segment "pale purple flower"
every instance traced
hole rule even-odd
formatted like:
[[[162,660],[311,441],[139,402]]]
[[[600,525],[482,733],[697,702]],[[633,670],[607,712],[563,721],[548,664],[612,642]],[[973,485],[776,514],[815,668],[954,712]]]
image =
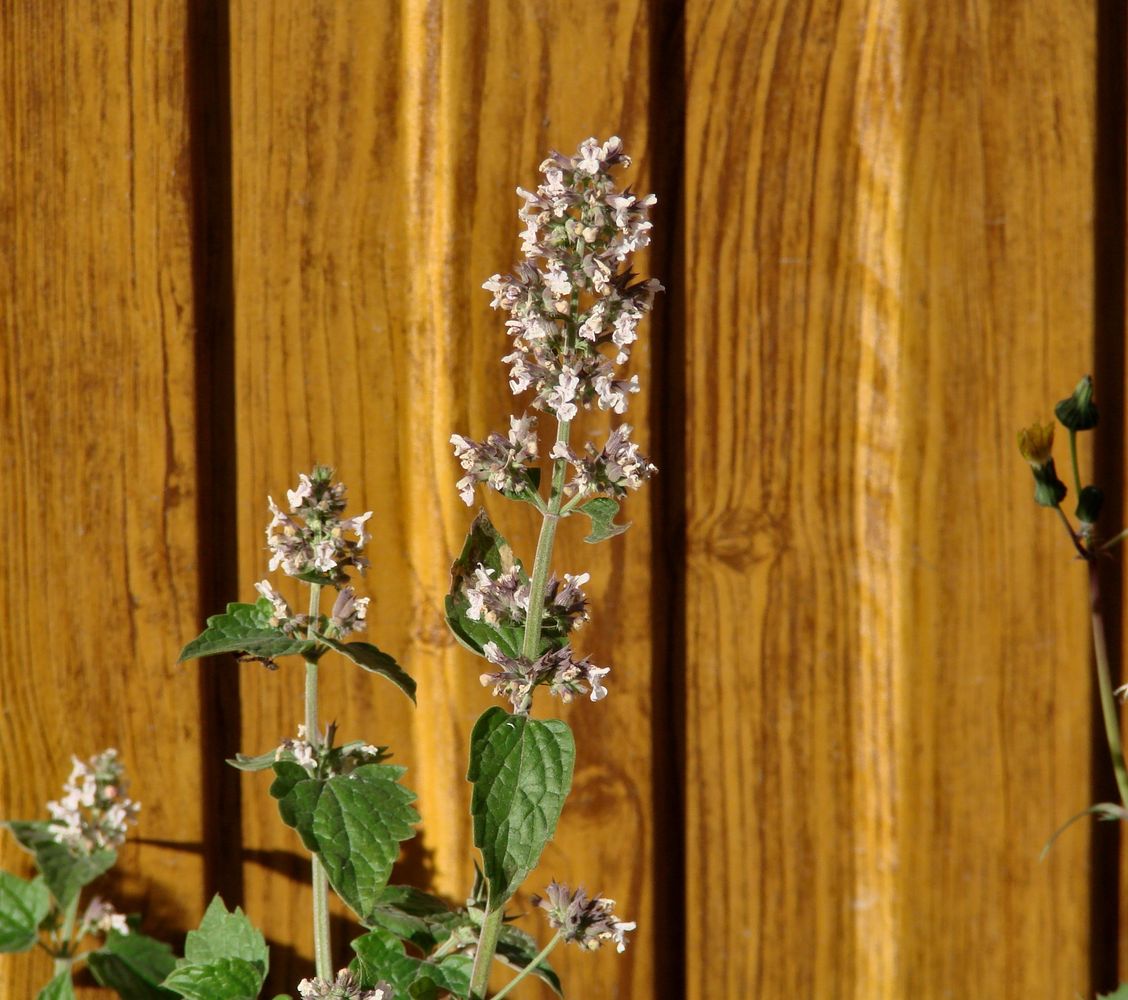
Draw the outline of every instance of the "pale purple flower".
[[[89,902],[80,920],[77,938],[81,939],[85,934],[98,934],[105,935],[113,931],[123,935],[130,934],[130,928],[124,915],[118,912],[112,904],[95,895]]]
[[[304,979],[298,984],[298,992],[302,1000],[393,1000],[394,991],[388,983],[381,981],[370,989],[362,988],[358,980],[346,969],[341,969],[333,982],[328,982],[320,978]]]
[[[542,685],[548,687],[550,693],[567,703],[572,701],[577,694],[589,694],[592,701],[601,700],[607,693],[601,681],[611,669],[596,666],[587,658],[575,659],[570,646],[548,651],[532,662],[524,657],[514,658],[504,653],[496,643],[490,642],[483,645],[483,655],[497,670],[483,673],[479,678],[483,686],[492,687],[494,694],[509,699],[516,713],[527,713],[534,688]]]
[[[355,590],[351,587],[345,587],[339,593],[333,606],[329,619],[329,624],[340,638],[364,630],[367,611],[371,599],[356,597]]]
[[[614,900],[601,897],[589,898],[582,887],[571,893],[567,886],[553,881],[546,889],[543,897],[534,895],[533,904],[547,910],[550,925],[559,931],[565,942],[573,942],[587,950],[595,950],[606,942],[613,942],[620,953],[626,949],[626,933],[636,929],[635,922],[622,921],[613,912]]]

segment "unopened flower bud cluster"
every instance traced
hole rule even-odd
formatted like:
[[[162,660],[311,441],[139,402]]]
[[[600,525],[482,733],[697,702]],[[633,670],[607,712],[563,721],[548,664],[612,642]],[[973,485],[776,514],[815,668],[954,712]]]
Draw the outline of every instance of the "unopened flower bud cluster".
[[[517,188],[525,203],[518,214],[525,226],[522,249],[526,258],[510,275],[493,274],[482,286],[493,293],[492,306],[510,314],[505,324],[512,339],[512,351],[502,360],[510,365],[510,386],[514,395],[533,390],[532,407],[550,412],[563,424],[575,419],[580,409],[595,407],[621,414],[627,410],[628,396],[640,390],[637,376],[622,378],[616,369],[628,362],[639,324],[662,287],[656,280],[636,281],[628,265],[632,253],[650,243],[649,208],[656,202],[654,195],[639,196],[617,188],[610,170],[631,164],[617,136],[604,143],[589,137],[571,158],[555,152],[540,165],[544,180],[534,193]],[[481,444],[456,434],[450,439],[466,474],[457,485],[466,505],[473,505],[474,485],[482,482],[503,493],[533,491],[528,466],[537,456],[535,424],[530,416],[512,417],[509,437],[493,434]],[[622,424],[602,449],[588,444],[582,457],[559,444],[549,457],[568,461],[576,472],[567,495],[580,498],[601,493],[617,496],[640,486],[657,471],[629,440],[631,426]]]
[[[51,816],[50,832],[58,843],[87,854],[104,849],[116,849],[124,842],[129,825],[135,823],[140,806],[126,795],[127,783],[116,749],[110,748],[84,762],[74,757],[72,770],[64,787],[62,799],[47,803],[47,809]]]
[[[553,881],[548,886],[543,897],[533,897],[534,903],[547,911],[550,925],[558,930],[565,941],[578,943],[584,949],[593,950],[608,942],[614,942],[619,953],[626,950],[626,933],[636,928],[636,923],[622,921],[612,912],[615,904],[611,899],[599,897],[589,898],[582,887],[571,893],[567,886]]]
[[[394,1000],[394,991],[389,984],[382,982],[370,989],[363,989],[353,974],[346,969],[341,969],[335,981],[329,982],[319,978],[303,979],[298,986],[299,996],[305,1000]]]
[[[346,505],[344,484],[331,482],[333,469],[318,466],[311,475],[301,474],[298,488],[287,491],[289,513],[283,511],[268,497],[272,519],[266,530],[267,546],[271,553],[269,568],[272,572],[280,567],[287,575],[301,576],[313,573],[325,576],[336,584],[348,579],[343,569],[352,565],[362,572],[368,563],[361,553],[368,538],[363,525],[372,515],[371,511],[352,518],[341,518]]]
[[[333,749],[332,742],[334,727],[330,726],[329,731],[321,736],[316,746],[309,741],[305,725],[299,724],[297,728],[297,739],[284,738],[274,753],[275,760],[290,760],[304,768],[311,776],[323,771],[322,778],[334,775],[349,775],[362,765],[379,762],[385,758],[384,749],[371,744],[355,743]],[[322,768],[323,760],[326,766]]]

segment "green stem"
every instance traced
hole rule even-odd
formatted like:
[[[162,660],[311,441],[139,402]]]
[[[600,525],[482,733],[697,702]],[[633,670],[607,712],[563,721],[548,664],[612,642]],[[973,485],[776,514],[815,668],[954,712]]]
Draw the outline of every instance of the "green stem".
[[[1122,542],[1128,537],[1128,527],[1116,535],[1103,543],[1099,546],[1099,550],[1103,551],[1109,549]]]
[[[327,981],[333,980],[331,943],[328,904],[328,881],[326,872],[318,856],[313,853],[311,863],[311,880],[312,884],[315,966],[317,977]],[[305,722],[306,738],[315,751],[320,748],[320,737],[318,717],[318,662],[306,659],[305,699]],[[319,613],[321,584],[310,584],[309,622],[307,628],[307,639],[314,639]]]
[[[566,459],[555,459],[550,493],[539,536],[530,583],[528,612],[522,646],[522,656],[529,660],[536,660],[543,622],[543,607],[556,531],[563,500],[563,489],[567,466]],[[504,905],[492,909],[492,903],[487,900],[487,911],[480,934],[472,971],[470,989],[471,1000],[484,1000],[488,986],[489,975],[503,919]],[[569,438],[570,422],[563,421],[558,423],[556,442],[567,445]],[[523,714],[527,714],[529,705],[526,705]]]
[[[1120,738],[1119,725],[1119,715],[1113,691],[1105,631],[1100,606],[1100,595],[1097,563],[1091,558],[1089,562],[1090,600],[1095,655],[1103,719],[1121,802],[1124,807],[1128,809],[1128,774]]]
[[[531,961],[519,974],[494,996],[493,1000],[501,1000],[521,981],[534,972],[539,965],[558,944],[563,939],[559,930],[550,941]]]
[[[1085,547],[1080,537],[1074,529],[1067,516],[1058,504],[1054,508],[1062,521],[1079,556],[1087,561],[1091,559],[1091,555]]]
[[[1079,497],[1082,489],[1079,467],[1076,443],[1077,432],[1071,428],[1069,438],[1073,474],[1076,488],[1077,494]]]
[[[72,950],[75,944],[73,937],[80,895],[76,895],[64,910],[63,921],[57,940],[59,946],[54,954],[53,975],[57,975],[64,971],[70,970],[73,964]]]
[[[489,975],[503,922],[504,904],[493,910],[491,901],[487,898],[487,911],[478,940],[471,976],[470,991],[470,1000],[485,1000],[488,987]]]

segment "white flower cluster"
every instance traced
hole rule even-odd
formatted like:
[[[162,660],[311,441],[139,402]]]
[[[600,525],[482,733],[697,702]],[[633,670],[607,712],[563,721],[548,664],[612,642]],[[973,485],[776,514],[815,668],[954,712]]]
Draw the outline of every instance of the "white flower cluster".
[[[636,929],[636,923],[622,921],[612,912],[615,905],[614,899],[599,897],[589,898],[581,887],[572,894],[567,886],[554,881],[546,888],[544,897],[534,896],[533,903],[547,911],[550,925],[559,930],[564,941],[574,942],[588,950],[598,949],[604,942],[615,942],[617,952],[625,952],[626,944],[625,934]]]
[[[352,565],[362,572],[368,563],[360,554],[369,537],[364,530],[364,524],[372,515],[371,511],[352,518],[341,519],[340,515],[346,506],[344,485],[331,483],[333,469],[318,466],[309,475],[301,474],[298,488],[287,491],[290,513],[284,512],[268,497],[272,519],[266,530],[267,546],[271,553],[269,568],[272,572],[280,568],[293,577],[315,572],[329,577],[332,582],[339,583],[347,579],[343,568]],[[346,538],[346,532],[355,535],[355,539]]]
[[[385,982],[381,982],[371,989],[363,989],[353,974],[346,969],[342,969],[334,982],[328,982],[320,978],[304,979],[298,984],[298,993],[303,1000],[393,1000],[394,994],[392,987]]]
[[[62,799],[48,803],[47,808],[52,818],[49,827],[53,839],[63,845],[86,854],[105,849],[116,849],[124,842],[129,825],[135,822],[141,806],[126,796],[127,784],[116,749],[110,748],[84,762],[74,756],[72,771],[66,782]]]
[[[619,499],[626,495],[628,489],[637,489],[658,471],[640,452],[637,445],[629,439],[633,427],[624,423],[612,431],[602,451],[598,451],[588,442],[585,456],[578,455],[562,441],[555,444],[550,457],[567,461],[573,470],[572,478],[565,484],[564,491],[567,496],[603,494]]]
[[[461,497],[468,506],[473,504],[475,484],[483,481],[499,492],[519,493],[534,488],[526,467],[537,458],[536,418],[532,416],[510,416],[511,427],[507,439],[495,432],[491,433],[485,442],[477,443],[457,434],[451,436],[450,441],[454,446],[454,452],[467,474],[457,484]]]
[[[116,911],[114,906],[100,897],[96,896],[91,899],[81,919],[76,939],[80,939],[87,934],[98,934],[105,935],[112,931],[125,935],[131,933],[125,916]]]
[[[574,420],[580,409],[594,407],[624,414],[630,395],[640,390],[637,375],[622,379],[615,370],[628,362],[638,327],[662,287],[656,280],[638,281],[628,267],[630,255],[650,242],[648,212],[656,197],[617,190],[610,169],[631,164],[617,136],[604,143],[589,137],[571,158],[555,152],[540,165],[544,180],[534,193],[517,188],[525,203],[518,214],[525,226],[522,248],[526,258],[510,275],[493,274],[482,286],[494,294],[491,305],[508,313],[507,327],[514,349],[502,359],[510,366],[510,386],[515,395],[533,389],[532,407],[552,412],[561,424]],[[456,434],[450,439],[467,475],[457,484],[463,500],[471,506],[476,482],[507,493],[529,486],[527,463],[537,456],[531,425],[519,441],[494,434],[481,445]],[[634,489],[657,470],[639,457],[638,474],[630,478],[596,469],[570,486],[571,495],[594,493],[606,479]],[[603,462],[604,451],[590,450],[590,463]]]
[[[578,694],[589,694],[592,701],[599,701],[608,694],[601,680],[610,672],[610,668],[596,666],[587,657],[576,659],[570,646],[548,651],[532,661],[524,657],[514,658],[504,654],[495,642],[486,642],[483,647],[484,658],[500,669],[480,675],[481,685],[492,687],[494,694],[509,698],[515,713],[527,713],[533,689],[542,685],[547,686],[551,694],[569,703]]]

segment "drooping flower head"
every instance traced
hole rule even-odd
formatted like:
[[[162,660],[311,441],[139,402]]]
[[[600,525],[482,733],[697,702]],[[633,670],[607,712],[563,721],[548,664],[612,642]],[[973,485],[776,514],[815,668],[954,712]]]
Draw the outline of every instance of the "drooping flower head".
[[[623,922],[612,912],[615,905],[614,900],[600,897],[589,898],[582,887],[571,893],[567,886],[554,881],[546,888],[544,897],[534,896],[533,903],[547,911],[550,925],[558,930],[565,941],[574,942],[584,949],[595,950],[606,942],[614,942],[619,953],[626,950],[626,933],[636,928],[635,922]]]
[[[86,854],[105,849],[115,849],[123,843],[129,826],[135,822],[140,806],[126,795],[128,785],[116,749],[110,748],[84,762],[74,756],[72,770],[63,789],[64,793],[60,800],[48,802],[47,808],[52,818],[48,826],[52,837],[59,843]]]
[[[391,986],[385,982],[381,982],[371,989],[364,989],[348,969],[341,969],[335,981],[329,982],[319,978],[303,979],[298,986],[298,993],[303,1000],[394,1000],[394,992]]]

